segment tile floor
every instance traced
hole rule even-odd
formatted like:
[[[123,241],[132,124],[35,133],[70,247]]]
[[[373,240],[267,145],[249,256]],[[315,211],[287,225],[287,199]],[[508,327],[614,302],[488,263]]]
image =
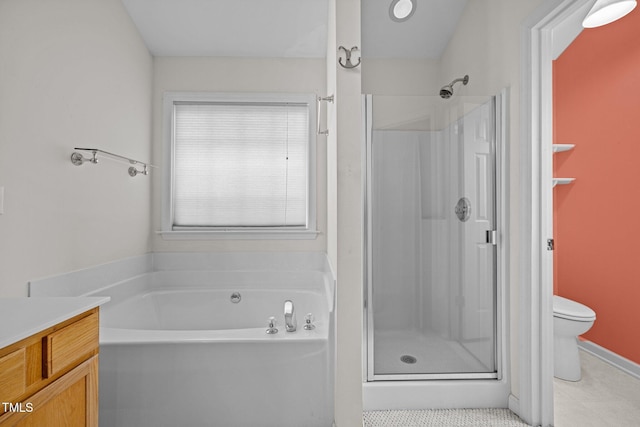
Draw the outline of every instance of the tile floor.
[[[640,380],[610,365],[598,358],[586,352],[581,350],[580,354],[582,366],[582,380],[578,382],[571,382],[554,379],[554,409],[555,427],[640,427]]]
[[[363,422],[363,427],[422,427],[426,426],[443,427],[525,427],[529,426],[520,419],[517,415],[507,409],[430,409],[426,410],[404,411],[373,411],[364,413]]]
[[[640,427],[640,380],[610,365],[593,355],[581,350],[582,380],[578,382],[570,382],[554,379],[554,387],[555,427]],[[365,412],[363,425],[367,427],[416,426],[514,426],[527,426],[519,418],[507,410],[427,410],[423,411],[381,411]]]
[[[363,422],[363,427],[421,427],[425,426],[444,427],[527,427],[528,425],[520,420],[517,416],[507,409],[438,409],[434,410],[403,410],[373,411],[364,413]]]

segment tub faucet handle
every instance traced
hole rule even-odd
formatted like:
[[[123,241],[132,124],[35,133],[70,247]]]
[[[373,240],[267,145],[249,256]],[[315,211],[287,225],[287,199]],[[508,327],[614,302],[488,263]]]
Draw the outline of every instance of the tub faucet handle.
[[[275,317],[271,316],[268,320],[268,328],[266,329],[266,333],[269,334],[275,334],[279,331],[278,330],[275,326],[276,326],[276,321]]]
[[[315,325],[312,323],[314,319],[314,317],[312,313],[308,313],[305,317],[305,324],[303,327],[304,330],[311,330],[315,329]]]

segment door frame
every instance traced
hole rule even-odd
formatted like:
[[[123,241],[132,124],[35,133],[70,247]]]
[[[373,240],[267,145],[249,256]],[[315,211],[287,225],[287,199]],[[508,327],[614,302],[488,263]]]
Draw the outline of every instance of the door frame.
[[[528,423],[535,426],[552,426],[553,420],[553,252],[547,249],[547,241],[553,237],[552,149],[553,139],[553,84],[552,63],[580,33],[582,20],[596,0],[547,0],[522,23],[521,51],[520,158],[520,242],[519,335],[518,352],[519,396],[510,396],[509,407]]]
[[[473,379],[473,393],[460,393],[458,389],[449,391],[456,396],[455,401],[450,402],[448,407],[505,407],[510,390],[508,334],[508,293],[506,286],[509,276],[510,254],[509,230],[510,218],[509,204],[507,196],[509,187],[508,161],[509,157],[508,148],[510,97],[510,90],[506,87],[493,97],[495,128],[495,156],[494,163],[495,185],[495,223],[497,231],[496,268],[496,366],[497,374],[464,374],[460,375],[442,374],[415,374],[410,376],[412,380]],[[371,180],[371,155],[368,142],[372,136],[372,95],[362,95],[362,110],[363,124],[362,128],[363,176],[363,211],[364,221],[363,246],[364,262],[363,269],[364,303],[363,336],[363,380],[365,384],[381,380],[384,384],[392,380],[406,380],[407,375],[373,375],[373,356],[371,346],[373,338],[373,324],[372,313],[369,307],[371,288],[369,281],[372,273],[371,264],[371,252],[368,247],[372,229],[368,209],[371,198],[371,188],[368,184]],[[435,387],[425,395],[436,395],[440,400],[444,391],[443,382],[429,382]],[[428,401],[423,400],[414,409],[424,409]],[[396,405],[386,397],[391,409]],[[457,384],[464,385],[461,381]]]

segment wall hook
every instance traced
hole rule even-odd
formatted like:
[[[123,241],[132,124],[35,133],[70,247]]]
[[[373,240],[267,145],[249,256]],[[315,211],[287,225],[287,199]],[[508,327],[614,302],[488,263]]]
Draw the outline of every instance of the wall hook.
[[[355,64],[352,63],[351,58],[352,53],[359,50],[357,46],[355,46],[348,50],[343,46],[339,46],[339,50],[343,50],[345,51],[346,59],[345,57],[345,61],[344,65],[340,56],[338,63],[344,68],[349,69],[355,68],[360,65],[361,61],[361,58],[358,58],[358,62]]]

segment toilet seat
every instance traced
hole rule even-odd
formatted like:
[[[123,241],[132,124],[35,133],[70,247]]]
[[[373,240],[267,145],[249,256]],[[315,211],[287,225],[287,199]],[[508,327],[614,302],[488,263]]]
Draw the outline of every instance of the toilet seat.
[[[595,320],[596,316],[595,312],[590,308],[577,302],[555,295],[553,297],[553,309],[554,317],[562,318],[574,321],[590,322]]]

